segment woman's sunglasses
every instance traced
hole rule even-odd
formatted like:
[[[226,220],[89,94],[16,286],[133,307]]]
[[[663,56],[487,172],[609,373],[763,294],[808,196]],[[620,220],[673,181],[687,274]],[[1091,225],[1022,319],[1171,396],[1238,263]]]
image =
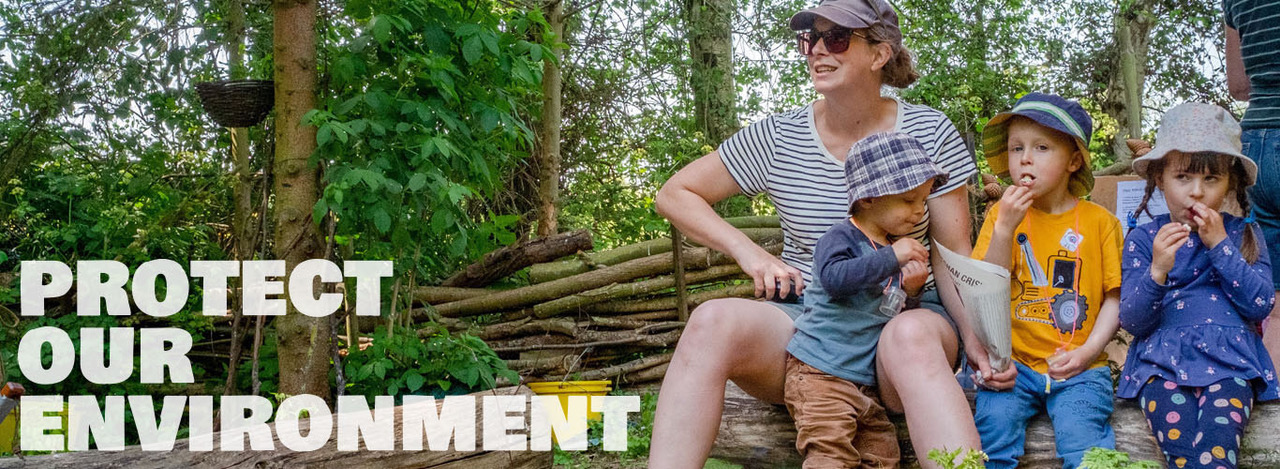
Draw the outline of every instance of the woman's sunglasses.
[[[798,33],[796,37],[799,49],[801,54],[807,56],[812,55],[812,50],[819,40],[821,40],[829,53],[836,54],[841,53],[847,50],[849,46],[851,37],[856,36],[866,40],[866,36],[851,29],[839,27],[836,27],[823,31],[812,30]]]

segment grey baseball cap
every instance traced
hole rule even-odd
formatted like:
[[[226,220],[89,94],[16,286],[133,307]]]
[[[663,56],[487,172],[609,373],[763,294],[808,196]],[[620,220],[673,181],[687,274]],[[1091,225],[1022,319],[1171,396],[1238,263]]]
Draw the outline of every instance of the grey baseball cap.
[[[901,41],[901,32],[898,25],[898,18],[892,7],[884,0],[823,0],[818,6],[801,11],[792,16],[790,20],[790,28],[797,31],[811,29],[816,17],[823,17],[842,27],[853,29],[865,29],[880,26],[880,32],[889,34],[894,41]]]

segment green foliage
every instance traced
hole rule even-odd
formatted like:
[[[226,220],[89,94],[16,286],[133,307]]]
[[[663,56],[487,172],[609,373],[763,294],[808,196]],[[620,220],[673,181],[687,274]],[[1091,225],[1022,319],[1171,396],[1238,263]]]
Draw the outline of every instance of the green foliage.
[[[505,363],[482,340],[466,334],[451,335],[443,328],[421,339],[417,330],[397,326],[389,337],[382,327],[375,332],[372,345],[362,351],[352,351],[344,362],[348,393],[370,396],[382,395],[427,394],[438,396],[464,394],[494,387],[498,376],[514,382],[519,380],[519,376],[507,368]]]
[[[1121,451],[1096,447],[1087,450],[1083,456],[1081,464],[1081,468],[1088,469],[1157,469],[1163,467],[1162,463],[1147,460],[1131,461],[1129,454]]]
[[[985,452],[975,449],[970,449],[960,448],[953,450],[939,449],[935,448],[930,450],[928,454],[928,459],[936,463],[944,469],[980,469],[984,467],[984,463],[988,458]]]
[[[396,258],[401,269],[421,264],[423,275],[442,275],[460,262],[516,240],[511,231],[513,218],[486,210],[484,202],[498,190],[499,174],[528,153],[533,135],[520,116],[540,87],[542,61],[553,57],[544,46],[525,40],[545,24],[538,14],[499,9],[495,2],[483,1],[466,4],[448,0],[369,0],[346,3],[346,12],[355,23],[334,25],[326,70],[330,89],[321,91],[322,107],[307,114],[306,121],[317,127],[318,158],[325,163],[325,188],[312,216],[317,223],[328,212],[335,214],[338,235],[359,236],[352,248],[364,258]]]
[[[588,428],[588,451],[564,451],[557,446],[553,448],[556,467],[583,468],[607,466],[612,467],[644,467],[649,452],[652,435],[654,414],[658,395],[650,392],[641,395],[641,407],[638,417],[629,418],[627,432],[627,450],[619,452],[606,452],[601,449],[603,434],[603,421],[590,421]],[[612,394],[621,396],[623,392],[614,390]]]

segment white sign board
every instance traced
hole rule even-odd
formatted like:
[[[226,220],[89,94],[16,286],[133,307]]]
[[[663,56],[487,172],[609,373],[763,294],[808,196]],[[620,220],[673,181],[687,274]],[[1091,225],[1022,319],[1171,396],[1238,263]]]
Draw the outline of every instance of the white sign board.
[[[1145,179],[1135,181],[1117,181],[1116,186],[1116,194],[1115,215],[1127,229],[1128,220],[1131,214],[1137,216],[1137,224],[1141,225],[1151,221],[1152,217],[1148,216],[1146,212],[1139,214],[1134,213],[1144,196],[1146,184]],[[1157,188],[1153,192],[1150,200],[1147,205],[1147,210],[1152,216],[1156,216],[1169,213],[1165,200],[1161,191]]]

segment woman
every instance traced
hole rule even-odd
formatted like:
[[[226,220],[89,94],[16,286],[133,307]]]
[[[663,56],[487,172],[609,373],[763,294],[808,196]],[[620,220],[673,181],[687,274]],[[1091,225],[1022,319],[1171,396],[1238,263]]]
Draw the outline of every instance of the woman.
[[[786,346],[793,332],[792,319],[804,309],[795,299],[810,279],[813,244],[826,229],[846,216],[848,204],[842,168],[844,157],[854,143],[874,133],[895,130],[916,136],[951,180],[928,201],[928,214],[912,234],[927,246],[929,236],[966,255],[971,251],[968,201],[964,183],[977,169],[953,125],[938,111],[880,96],[881,85],[906,87],[917,79],[909,52],[903,47],[896,14],[884,0],[830,0],[791,17],[790,28],[805,31],[797,35],[814,87],[823,98],[804,108],[767,117],[732,136],[718,149],[688,165],[670,179],[657,195],[657,210],[693,240],[731,255],[756,284],[756,296],[777,302],[728,299],[707,302],[694,311],[678,345],[659,395],[649,465],[655,468],[702,467],[718,431],[727,378],[754,396],[772,403],[782,403]],[[954,375],[961,336],[973,337],[947,276],[937,276],[941,288],[928,293],[934,303],[943,302],[957,321],[924,308],[902,312],[884,327],[877,355],[879,391],[887,409],[906,413],[914,448],[923,453],[935,448],[981,448],[971,412]],[[710,205],[738,193],[767,193],[779,211],[786,241],[781,259],[772,256],[717,216]],[[1012,374],[992,375],[981,346],[968,347],[969,357],[989,383],[1012,382]],[[933,255],[935,272],[943,271],[937,255]]]
[[[1255,216],[1270,250],[1275,282],[1280,281],[1280,225],[1280,120],[1280,62],[1276,44],[1280,37],[1280,2],[1265,0],[1227,0],[1223,2],[1226,26],[1226,67],[1228,86],[1231,96],[1239,101],[1248,101],[1249,106],[1241,121],[1243,152],[1260,167],[1256,183],[1250,190],[1250,196],[1254,202]],[[1280,363],[1280,305],[1278,303],[1265,323],[1264,342],[1274,363]],[[1280,292],[1280,283],[1273,286]]]

